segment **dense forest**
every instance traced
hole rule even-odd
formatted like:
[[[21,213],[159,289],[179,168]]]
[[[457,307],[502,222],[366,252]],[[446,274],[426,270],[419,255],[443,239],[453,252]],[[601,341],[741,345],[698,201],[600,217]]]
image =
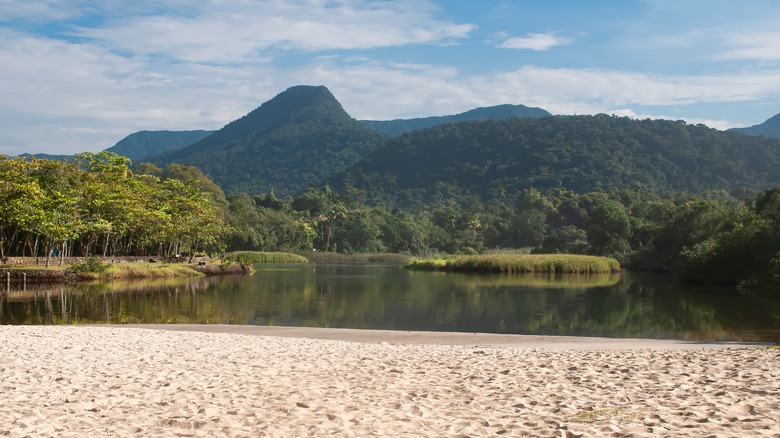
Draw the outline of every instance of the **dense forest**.
[[[362,159],[387,139],[385,135],[362,125],[348,115],[326,87],[298,86],[287,90],[241,118],[229,124],[200,141],[188,147],[150,158],[149,161],[162,165],[173,162],[198,167],[228,193],[239,191],[254,193],[264,192],[272,187],[282,195],[294,194],[316,185],[329,176],[344,170]]]
[[[738,195],[743,188],[764,188],[780,184],[780,140],[719,131],[700,125],[690,125],[680,121],[658,120],[640,120],[605,115],[587,116],[528,118],[464,122],[414,132],[392,140],[347,171],[328,180],[330,186],[340,191],[346,186],[356,187],[370,194],[374,202],[387,202],[390,207],[416,208],[450,198],[476,196],[484,202],[518,193],[533,187],[541,190],[564,188],[580,193],[641,184],[660,193],[682,191],[697,193],[713,189],[723,189]]]
[[[780,189],[764,190],[741,202],[720,189],[697,195],[683,193],[661,196],[641,185],[629,188],[601,190],[581,194],[558,188],[541,192],[533,188],[525,190],[515,199],[483,203],[476,197],[440,200],[414,212],[367,204],[365,193],[353,188],[340,195],[328,188],[312,189],[295,198],[278,199],[272,191],[255,198],[239,192],[228,197],[230,230],[226,243],[230,249],[257,250],[368,252],[398,252],[416,255],[481,253],[491,251],[529,251],[541,253],[568,253],[614,256],[633,269],[673,272],[680,281],[750,287],[780,283]]]
[[[195,168],[172,164],[164,171],[147,165],[142,167],[152,173],[131,172],[126,158],[105,151],[97,154],[83,152],[70,161],[0,157],[0,258],[11,256],[43,256],[48,266],[51,255],[142,255],[151,254],[169,257],[176,254],[219,249],[225,225],[225,204],[223,192]]]
[[[148,157],[183,148],[203,139],[214,131],[196,130],[191,131],[140,131],[129,135],[118,142],[113,146],[105,150],[125,157],[135,162]]]
[[[193,254],[200,251],[218,255],[227,250],[286,251],[326,251],[346,253],[398,252],[412,255],[459,254],[511,251],[605,255],[615,257],[630,268],[673,272],[681,282],[764,287],[780,284],[780,188],[758,191],[740,201],[723,190],[706,191],[698,195],[676,192],[662,195],[641,185],[580,193],[558,187],[541,191],[533,188],[485,202],[472,195],[438,200],[415,210],[389,209],[382,203],[370,203],[365,192],[349,186],[342,195],[327,187],[308,190],[297,196],[277,197],[272,189],[255,197],[239,191],[228,196],[197,168],[173,164],[162,170],[150,164],[140,164],[132,173],[125,158],[104,152],[81,154],[69,161],[11,158],[0,158],[0,249],[2,256],[67,254],[78,255],[156,255]]]
[[[403,134],[418,130],[446,124],[450,124],[465,121],[488,120],[501,120],[525,117],[545,117],[553,115],[544,109],[519,105],[504,104],[495,106],[478,108],[454,115],[428,117],[409,119],[400,119],[384,121],[361,120],[360,123],[384,134],[391,136],[399,136]]]

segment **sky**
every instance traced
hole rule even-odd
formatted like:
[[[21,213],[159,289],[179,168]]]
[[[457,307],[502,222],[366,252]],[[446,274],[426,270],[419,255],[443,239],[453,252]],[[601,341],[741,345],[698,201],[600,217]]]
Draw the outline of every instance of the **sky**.
[[[780,0],[153,0],[0,0],[0,154],[41,153],[65,154],[106,149],[128,135],[141,130],[219,129],[294,85],[326,85],[353,118],[381,120],[455,114],[479,107],[510,103],[542,108],[554,114],[611,114],[636,118],[666,118],[723,129],[759,124],[780,111]]]

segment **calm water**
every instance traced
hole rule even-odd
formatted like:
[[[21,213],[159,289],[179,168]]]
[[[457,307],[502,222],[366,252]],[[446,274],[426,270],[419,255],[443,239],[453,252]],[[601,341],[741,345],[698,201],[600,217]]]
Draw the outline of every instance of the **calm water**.
[[[254,276],[214,277],[163,281],[39,287],[0,293],[0,323],[7,324],[128,323],[214,323],[382,329],[661,338],[708,340],[780,341],[780,296],[742,295],[732,290],[678,288],[661,275],[628,273],[585,276],[567,275],[478,275],[405,271],[395,265],[261,265]]]

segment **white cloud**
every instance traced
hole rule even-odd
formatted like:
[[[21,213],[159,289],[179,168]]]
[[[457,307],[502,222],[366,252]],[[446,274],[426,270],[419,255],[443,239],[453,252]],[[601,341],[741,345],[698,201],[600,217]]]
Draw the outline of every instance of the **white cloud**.
[[[780,61],[780,32],[757,32],[751,33],[731,33],[724,35],[724,41],[725,48],[718,54],[717,58],[723,60],[741,60],[772,61],[776,62]]]
[[[600,69],[569,69],[528,66],[509,71],[467,73],[455,67],[378,61],[360,57],[349,58],[329,57],[313,58],[309,64],[284,68],[263,63],[233,67],[183,63],[157,64],[144,57],[123,57],[97,45],[69,43],[0,30],[0,94],[4,97],[0,102],[0,153],[19,153],[23,148],[35,152],[65,153],[106,148],[130,133],[144,129],[217,129],[253,109],[288,87],[299,84],[326,85],[354,118],[362,119],[388,119],[453,114],[477,107],[509,103],[541,107],[557,114],[612,113],[646,118],[662,116],[647,115],[637,108],[649,106],[674,108],[701,102],[757,101],[780,98],[780,71],[758,71],[734,74],[686,76],[648,74]],[[736,126],[736,122],[677,116],[672,117],[719,128]]]
[[[726,130],[735,127],[733,123],[727,120],[721,119],[695,118],[684,117],[659,114],[639,114],[630,109],[617,109],[606,112],[608,114],[624,117],[629,117],[636,120],[653,119],[678,120],[682,120],[690,124],[702,124],[715,129]]]
[[[211,0],[192,3],[183,13],[159,15],[139,14],[125,18],[117,18],[100,27],[80,27],[76,35],[95,40],[115,50],[147,55],[161,55],[188,62],[221,63],[255,61],[267,50],[302,50],[306,51],[348,49],[364,49],[426,43],[444,44],[452,40],[467,37],[476,26],[469,24],[460,24],[434,19],[432,8],[426,4],[407,1],[367,1],[351,0],[335,1],[308,0],[294,2],[278,0],[234,3]]]
[[[720,128],[761,122],[747,120],[731,121],[676,113],[675,109],[701,103],[748,102],[752,104],[780,100],[780,69],[744,67],[736,73],[654,74],[603,68],[560,68],[514,65],[491,70],[479,68],[469,58],[471,52],[438,47],[468,37],[475,26],[441,19],[432,4],[418,1],[326,0],[266,0],[262,2],[191,2],[182,0],[128,2],[113,0],[97,3],[84,0],[28,2],[14,10],[6,0],[0,0],[0,20],[12,14],[55,20],[95,13],[101,17],[89,27],[78,27],[73,42],[25,32],[9,25],[0,27],[0,153],[40,152],[65,153],[106,148],[132,132],[144,129],[216,129],[241,116],[288,87],[300,84],[327,85],[351,115],[360,119],[387,119],[452,114],[478,107],[508,103],[537,106],[558,114],[610,113],[648,119],[675,113],[673,118]],[[771,60],[780,34],[767,32],[727,37],[730,60]],[[421,44],[437,45],[426,53],[465,58],[462,69],[455,64],[435,65],[411,56],[416,62],[396,62],[378,59],[392,50],[377,53],[343,50]],[[496,42],[539,50],[572,42],[552,34],[532,34],[513,39],[494,32],[494,41],[479,47],[509,59],[507,52],[493,49]],[[277,63],[282,51],[296,60],[294,64]],[[131,16],[110,15],[113,9]]]
[[[552,34],[546,34],[532,33],[522,37],[516,37],[508,38],[497,46],[501,48],[514,49],[528,49],[538,51],[543,51],[548,50],[556,46],[569,44],[571,39]]]

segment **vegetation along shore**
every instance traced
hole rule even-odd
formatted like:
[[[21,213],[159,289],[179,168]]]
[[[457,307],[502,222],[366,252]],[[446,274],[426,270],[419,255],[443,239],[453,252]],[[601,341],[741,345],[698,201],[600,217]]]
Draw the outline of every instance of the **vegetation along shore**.
[[[582,255],[555,254],[551,255],[529,254],[490,254],[486,255],[474,255],[460,256],[444,259],[433,258],[429,259],[414,259],[405,268],[416,270],[428,270],[462,272],[525,273],[602,273],[619,272],[621,268],[619,262],[612,258]]]

